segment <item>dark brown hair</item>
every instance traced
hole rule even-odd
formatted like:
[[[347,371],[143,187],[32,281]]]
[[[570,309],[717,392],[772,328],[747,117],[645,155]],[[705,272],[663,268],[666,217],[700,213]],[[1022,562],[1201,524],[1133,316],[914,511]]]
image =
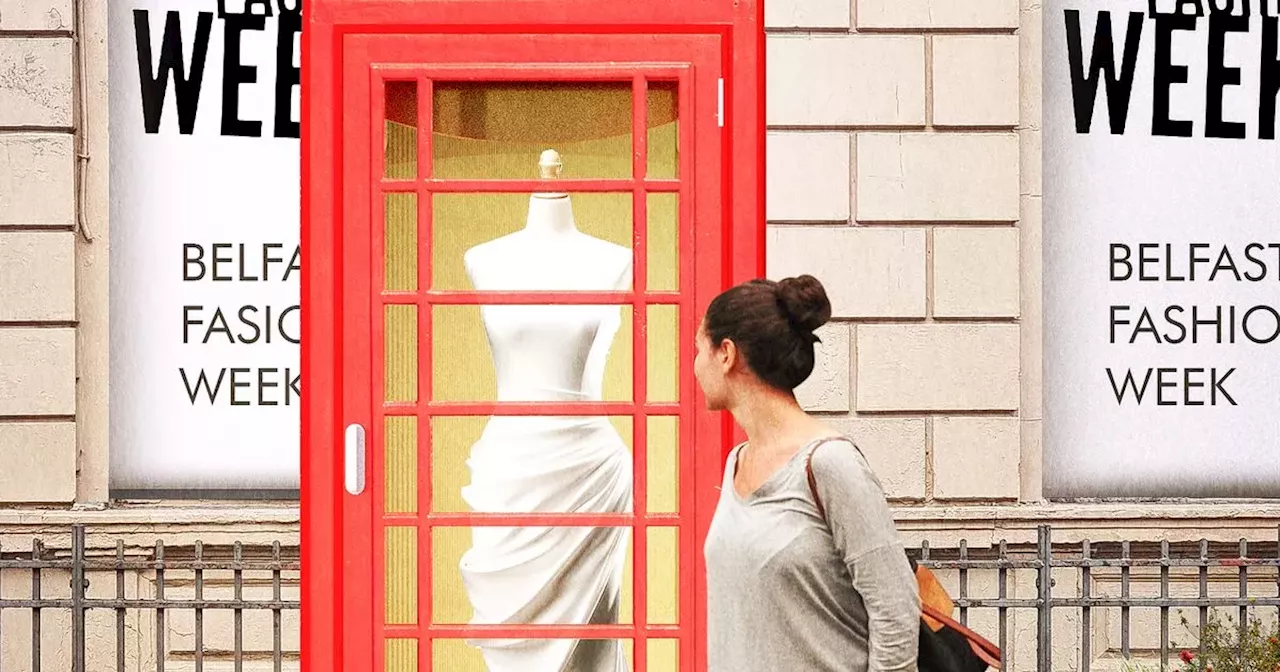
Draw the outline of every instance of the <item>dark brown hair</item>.
[[[732,341],[742,354],[749,369],[770,386],[788,392],[800,385],[812,372],[815,361],[814,344],[820,340],[813,332],[831,318],[831,306],[823,285],[810,274],[776,281],[759,279],[740,284],[720,294],[709,305],[704,320],[704,326],[713,348],[719,348],[725,339]]]

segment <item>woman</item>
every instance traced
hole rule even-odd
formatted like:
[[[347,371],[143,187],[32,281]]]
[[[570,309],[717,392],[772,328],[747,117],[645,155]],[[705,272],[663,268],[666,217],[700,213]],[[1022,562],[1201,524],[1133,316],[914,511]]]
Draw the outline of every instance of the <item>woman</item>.
[[[705,545],[708,579],[709,672],[916,672],[920,614],[916,583],[879,483],[858,450],[837,431],[802,411],[792,391],[813,372],[817,329],[831,317],[831,307],[822,284],[810,275],[780,281],[754,280],[725,291],[710,303],[698,335],[694,371],[710,410],[729,410],[748,438],[728,456],[721,495]],[[820,516],[809,486],[806,465],[810,463],[827,522]]]

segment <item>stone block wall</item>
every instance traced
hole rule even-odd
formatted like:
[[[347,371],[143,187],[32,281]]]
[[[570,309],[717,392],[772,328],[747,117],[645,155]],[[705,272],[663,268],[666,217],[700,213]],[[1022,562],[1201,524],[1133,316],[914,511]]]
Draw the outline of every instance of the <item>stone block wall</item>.
[[[823,330],[819,368],[798,395],[806,408],[826,414],[858,439],[893,498],[917,502],[1038,500],[1039,486],[1023,487],[1038,469],[1038,403],[1023,402],[1038,393],[1038,349],[1024,335],[1039,317],[1038,264],[1025,254],[1038,240],[1038,172],[1023,167],[1038,162],[1038,126],[1039,8],[1028,1],[1024,12],[1017,0],[986,0],[960,3],[929,0],[774,0],[767,4],[767,91],[768,275],[775,278],[810,272],[825,283],[833,304],[834,321]]]
[[[0,0],[0,475],[0,502],[70,503],[76,497],[76,239],[77,190],[74,128],[77,120],[73,55],[73,14],[70,0]]]

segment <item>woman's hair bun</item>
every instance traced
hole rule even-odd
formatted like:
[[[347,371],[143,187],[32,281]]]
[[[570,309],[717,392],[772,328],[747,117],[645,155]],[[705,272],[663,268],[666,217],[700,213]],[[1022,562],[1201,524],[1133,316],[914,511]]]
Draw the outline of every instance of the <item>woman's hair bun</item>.
[[[831,305],[824,287],[818,279],[807,274],[786,278],[778,282],[776,288],[778,302],[788,320],[796,329],[806,332],[812,332],[828,322],[832,313]]]

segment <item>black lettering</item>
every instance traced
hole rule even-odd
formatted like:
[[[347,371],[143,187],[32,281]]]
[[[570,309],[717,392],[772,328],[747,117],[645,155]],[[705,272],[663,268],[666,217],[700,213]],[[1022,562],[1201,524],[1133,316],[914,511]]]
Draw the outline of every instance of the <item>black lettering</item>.
[[[243,281],[252,281],[265,280],[265,277],[262,278],[254,277],[248,274],[245,267],[245,244],[241,243],[238,247],[238,269],[239,271],[238,280]],[[264,251],[264,258],[265,256],[265,249]]]
[[[1268,344],[1276,340],[1280,335],[1280,314],[1273,307],[1266,305],[1257,305],[1246,311],[1242,319],[1241,327],[1244,334],[1250,341],[1256,344]],[[1257,311],[1264,311],[1271,315],[1273,322],[1272,329],[1269,335],[1262,337],[1254,334],[1255,329],[1251,327],[1251,318]]]
[[[237,394],[237,389],[242,388],[247,388],[252,386],[252,382],[238,380],[238,375],[250,373],[251,369],[245,368],[230,368],[230,406],[247,406],[251,405],[249,400],[238,399]]]
[[[1191,393],[1193,388],[1202,388],[1206,385],[1203,381],[1192,382],[1192,374],[1204,374],[1204,368],[1188,368],[1184,370],[1184,405],[1189,406],[1202,406],[1206,403],[1201,399],[1193,401]]]
[[[258,312],[257,306],[247,305],[240,308],[238,313],[240,321],[252,330],[253,336],[250,338],[245,338],[242,334],[239,338],[240,342],[246,344],[252,344],[257,343],[262,334],[261,327],[248,316]],[[269,334],[265,342],[270,342]],[[269,307],[267,311],[269,323]]]
[[[1265,261],[1253,255],[1255,252],[1259,252],[1265,249],[1263,245],[1255,242],[1247,245],[1244,252],[1245,258],[1258,268],[1256,276],[1245,271],[1244,278],[1252,282],[1257,282],[1266,278],[1266,266]]]
[[[206,272],[206,268],[203,261],[204,252],[203,247],[197,244],[188,243],[183,245],[183,256],[184,262],[183,281],[198,281],[203,279]],[[191,271],[193,263],[197,266],[199,270],[198,274],[193,275]],[[194,257],[191,255],[194,251]]]
[[[1245,123],[1224,121],[1222,117],[1224,92],[1225,86],[1237,86],[1241,84],[1241,69],[1236,67],[1228,67],[1224,66],[1226,36],[1227,32],[1248,32],[1250,19],[1247,15],[1233,16],[1226,11],[1220,12],[1214,3],[1214,10],[1209,19],[1208,66],[1206,89],[1206,110],[1205,137],[1232,139],[1244,139],[1246,134]],[[1228,7],[1234,7],[1234,1],[1228,0]]]
[[[207,394],[210,405],[214,402],[221,388],[222,383],[226,370],[222,369],[219,373],[217,378],[217,382],[211,385],[206,373],[203,369],[199,372],[194,388],[188,378],[185,368],[179,368],[180,374],[182,378],[192,405],[195,405],[200,390],[203,388]]]
[[[1192,306],[1192,343],[1200,343],[1199,333],[1201,327],[1212,327],[1215,331],[1216,337],[1209,342],[1222,342],[1223,330],[1222,307],[1218,305],[1214,310],[1214,317],[1211,319],[1202,319],[1200,316],[1200,311],[1198,306]]]
[[[1202,257],[1197,255],[1197,252],[1201,250],[1208,250],[1211,245],[1204,243],[1192,243],[1190,246],[1190,257],[1191,265],[1189,277],[1190,281],[1195,282],[1197,267],[1202,264],[1206,264],[1210,262],[1211,258],[1206,256]]]
[[[229,243],[214,243],[212,246],[212,259],[211,263],[212,267],[212,275],[211,279],[216,282],[219,281],[231,281],[234,279],[229,275],[220,275],[218,271],[220,265],[227,264],[234,260],[230,257],[220,257],[218,253],[225,250],[229,251],[233,246]]]
[[[1132,323],[1128,320],[1119,318],[1117,314],[1120,311],[1128,311],[1131,306],[1123,305],[1114,305],[1110,307],[1111,318],[1110,323],[1110,344],[1116,344],[1116,327],[1122,325],[1128,325]]]
[[[1110,245],[1111,257],[1111,275],[1110,280],[1114,282],[1127,280],[1133,275],[1133,267],[1129,260],[1131,253],[1130,247],[1124,244],[1114,243]],[[1118,276],[1116,270],[1118,265],[1121,265],[1125,268],[1123,276]],[[1118,251],[1123,251],[1123,256],[1119,257],[1116,255]]]
[[[199,12],[192,54],[191,70],[187,73],[184,62],[180,14],[176,9],[167,12],[159,59],[153,72],[152,67],[151,37],[148,10],[134,9],[133,14],[145,133],[158,134],[169,78],[172,73],[180,134],[190,135],[194,128],[213,18],[211,12]]]
[[[296,345],[300,344],[300,340],[297,334],[291,336],[285,327],[285,321],[288,316],[300,310],[300,305],[292,305],[288,307],[279,315],[278,330],[282,337],[288,342]]]
[[[243,65],[240,60],[242,32],[246,30],[262,31],[265,27],[265,17],[248,14],[232,14],[224,18],[224,50],[221,134],[225,136],[260,137],[262,122],[254,120],[243,120],[239,118],[239,93],[241,84],[253,83],[257,81],[257,66]]]
[[[1184,65],[1173,65],[1172,60],[1172,34],[1174,30],[1194,31],[1198,19],[1193,16],[1162,15],[1155,18],[1156,26],[1156,39],[1153,89],[1152,134],[1157,136],[1190,137],[1193,131],[1193,122],[1182,120],[1177,121],[1169,119],[1170,109],[1170,89],[1173,84],[1187,82],[1188,68]]]
[[[232,334],[224,314],[221,308],[216,308],[213,317],[209,323],[209,327],[204,337],[203,344],[208,344],[210,338],[215,333],[221,333],[226,336],[228,344],[235,345],[235,340]]]
[[[267,17],[272,16],[273,11],[269,0],[244,0],[239,6],[234,8],[240,11],[232,11],[227,8],[227,0],[218,0],[217,4],[219,18],[225,18],[243,15],[255,15]]]
[[[1209,0],[1208,4],[1210,16],[1222,15],[1229,16],[1235,16],[1236,5],[1235,0]],[[1249,0],[1243,0],[1243,5],[1244,9],[1242,15],[1247,17],[1249,12]],[[1225,6],[1221,6],[1220,3],[1225,3]]]
[[[1118,404],[1123,405],[1125,397],[1128,396],[1128,392],[1131,388],[1137,404],[1141,404],[1144,397],[1152,374],[1152,370],[1148,369],[1140,389],[1138,386],[1132,370],[1126,370],[1123,384],[1118,387],[1112,370],[1109,366],[1106,370],[1116,397]]]
[[[279,386],[279,383],[274,381],[268,382],[266,378],[265,374],[269,373],[274,374],[279,370],[275,368],[260,368],[258,371],[258,406],[278,406],[277,400],[267,400],[264,395],[264,391],[268,388],[274,388]]]
[[[300,245],[295,247],[294,252],[290,260],[289,266],[286,271],[282,281],[287,282],[293,272],[300,272]]]
[[[1235,263],[1228,247],[1223,246],[1215,266],[1211,272],[1209,278],[1210,282],[1214,281],[1219,271],[1231,272],[1237,282],[1241,280],[1240,274],[1236,268]]]
[[[1262,17],[1262,45],[1259,114],[1259,138],[1269,140],[1276,139],[1277,102],[1280,97],[1280,54],[1277,49],[1280,44],[1280,18],[1274,16]]]
[[[1143,15],[1139,12],[1129,12],[1122,64],[1118,76],[1116,72],[1110,11],[1099,11],[1088,76],[1084,75],[1083,52],[1079,10],[1064,10],[1066,26],[1076,131],[1080,134],[1090,133],[1101,73],[1106,73],[1107,104],[1111,135],[1124,134],[1143,25]]]
[[[277,23],[278,30],[276,52],[275,106],[274,135],[278,138],[300,138],[300,123],[294,120],[293,92],[300,84],[300,68],[294,65],[295,46],[302,27],[301,3],[295,8],[290,8],[281,0],[279,16]]]
[[[1167,306],[1164,315],[1166,322],[1178,330],[1178,336],[1172,337],[1166,333],[1164,337],[1164,342],[1172,344],[1178,344],[1184,341],[1187,335],[1187,329],[1179,317],[1185,310],[1182,306],[1176,305]]]
[[[300,397],[300,374],[291,374],[291,370],[287,368],[285,370],[285,375],[290,381],[289,385],[286,389],[286,405],[290,405],[292,402],[290,396],[290,390],[294,397]]]
[[[183,320],[184,324],[183,331],[183,344],[189,344],[189,334],[191,326],[195,325],[204,324],[200,319],[192,320],[190,312],[203,310],[203,306],[195,305],[187,305],[183,307]],[[207,335],[206,340],[207,343]]]
[[[1165,397],[1165,389],[1174,387],[1178,384],[1176,380],[1166,381],[1165,374],[1177,374],[1177,368],[1157,368],[1157,405],[1162,406],[1173,406],[1177,405],[1177,401],[1173,399],[1167,400]]]
[[[269,280],[269,268],[272,263],[280,263],[285,260],[281,257],[272,256],[271,250],[278,250],[282,248],[282,244],[276,243],[266,243],[263,247],[262,280],[265,281]]]
[[[1153,317],[1148,309],[1144,308],[1141,313],[1136,326],[1131,336],[1130,344],[1134,344],[1140,334],[1149,334],[1157,345],[1162,342],[1158,331],[1155,326]]]
[[[1165,248],[1165,280],[1175,282],[1185,281],[1187,277],[1176,275],[1173,269],[1173,264],[1174,256],[1172,250],[1172,245],[1166,243]]]
[[[1203,16],[1205,12],[1200,0],[1172,0],[1174,4],[1172,12],[1161,12],[1158,6],[1159,0],[1148,0],[1149,8],[1149,15],[1153,17],[1159,16],[1182,15],[1184,8],[1189,7],[1192,9],[1190,16]]]
[[[1217,405],[1217,395],[1220,393],[1233,406],[1238,405],[1234,399],[1223,386],[1227,378],[1236,370],[1233,368],[1229,369],[1224,375],[1219,378],[1217,374],[1217,368],[1211,369],[1211,380],[1212,384],[1211,401],[1211,405]]]
[[[1148,265],[1158,265],[1159,261],[1159,256],[1149,255],[1148,252],[1154,252],[1158,249],[1158,245],[1153,243],[1140,243],[1138,247],[1139,267],[1139,282],[1152,281],[1157,281],[1161,278],[1156,274],[1148,274],[1147,269]]]

